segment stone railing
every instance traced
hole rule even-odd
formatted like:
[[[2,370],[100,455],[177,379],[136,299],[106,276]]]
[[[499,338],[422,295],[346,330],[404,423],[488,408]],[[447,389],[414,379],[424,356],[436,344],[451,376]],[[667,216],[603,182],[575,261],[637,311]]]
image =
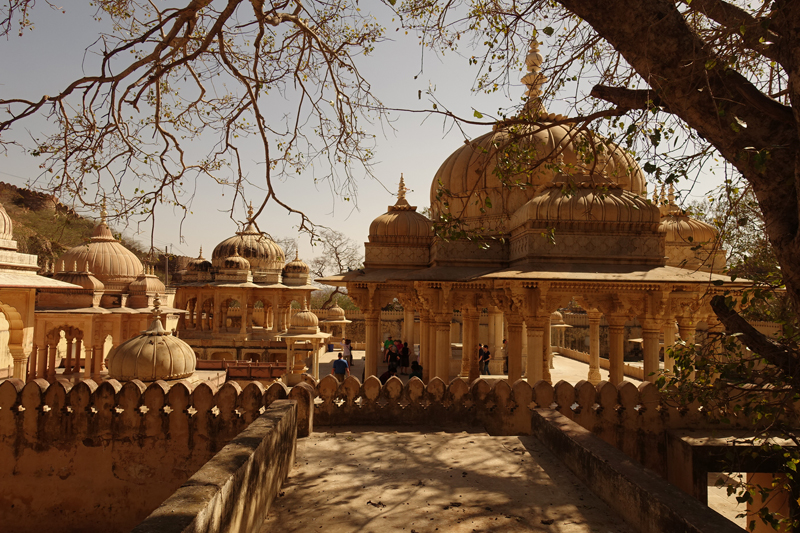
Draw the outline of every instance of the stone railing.
[[[98,531],[127,531],[141,521],[213,456],[261,415],[276,400],[297,399],[298,436],[308,435],[311,423],[314,388],[305,382],[289,390],[278,381],[267,388],[256,382],[243,388],[232,381],[217,389],[205,383],[196,384],[155,382],[147,386],[137,380],[122,385],[114,379],[98,384],[89,379],[73,385],[61,380],[49,385],[45,380],[23,381],[11,379],[0,384],[0,479],[25,481],[0,483],[0,518],[6,530],[35,531],[41,524],[41,517],[54,517],[46,522],[53,532],[82,530],[88,522]],[[75,494],[80,494],[80,505],[75,505]],[[87,493],[85,487],[96,487]]]
[[[552,347],[553,351],[571,359],[579,361],[589,365],[590,354],[580,351],[560,346]],[[623,375],[636,379],[640,381],[644,381],[644,371],[642,367],[625,363],[623,366]],[[610,370],[610,360],[603,358],[599,358],[599,365],[601,369]]]
[[[433,379],[426,385],[416,377],[404,385],[400,379],[392,377],[382,386],[378,378],[370,377],[362,384],[355,378],[349,377],[341,384],[332,376],[326,376],[317,384],[314,417],[315,426],[380,425],[419,425],[481,427],[492,435],[514,435],[531,434],[531,419],[534,408],[554,409],[666,478],[667,468],[665,445],[667,430],[688,428],[699,429],[709,428],[752,429],[753,423],[743,416],[730,416],[728,425],[712,422],[699,406],[680,409],[667,403],[655,385],[646,382],[638,386],[626,381],[617,386],[604,381],[595,386],[584,380],[575,385],[562,381],[553,386],[543,380],[532,385],[521,379],[512,385],[505,381],[497,381],[492,385],[480,378],[471,384],[457,377],[448,385],[438,378]]]

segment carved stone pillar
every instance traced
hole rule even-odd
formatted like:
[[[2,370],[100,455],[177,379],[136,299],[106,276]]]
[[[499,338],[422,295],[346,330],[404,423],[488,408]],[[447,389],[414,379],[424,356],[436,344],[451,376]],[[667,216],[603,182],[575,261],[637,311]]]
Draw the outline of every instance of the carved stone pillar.
[[[478,337],[479,312],[475,309],[463,309],[462,314],[464,322],[464,335],[462,345],[462,360],[460,376],[468,379],[470,382],[478,377],[477,353]],[[475,370],[473,377],[473,365]]]
[[[511,384],[522,378],[522,321],[521,317],[513,315],[506,315],[505,317],[508,329],[508,335],[507,351],[509,359],[508,364],[508,379]]]
[[[365,344],[365,379],[370,376],[376,376],[380,348],[379,349],[380,335],[380,310],[375,311],[369,311],[364,314],[365,318],[366,333]]]
[[[423,368],[423,380],[427,383],[433,373],[430,363],[430,355],[432,352],[430,332],[429,316],[426,312],[420,311],[420,363]]]
[[[73,336],[68,332],[65,337],[66,342],[66,346],[64,366],[64,374],[66,375],[71,373],[73,368]]]
[[[609,372],[609,382],[617,386],[624,380],[624,327],[626,320],[624,317],[614,317],[606,316],[609,326],[609,343],[610,345],[609,358],[610,367]]]
[[[81,368],[81,357],[83,349],[83,338],[81,333],[76,337],[74,350],[75,356],[73,374],[80,374]],[[86,361],[83,362],[86,364]]]
[[[39,349],[37,345],[34,345],[31,352],[30,356],[28,360],[27,369],[27,382],[37,378],[37,365]],[[13,377],[17,377],[16,375]]]
[[[91,378],[99,383],[100,375],[103,365],[103,346],[102,344],[96,345],[91,348],[92,354],[92,361]]]
[[[451,351],[450,335],[451,323],[451,319],[444,316],[438,316],[435,324],[436,336],[436,349],[435,364],[436,370],[435,376],[441,378],[445,383],[449,383],[449,371]]]
[[[13,360],[13,364],[12,377],[26,381],[26,373],[28,370],[28,362],[29,354],[25,354],[21,348],[10,348],[11,355]]]
[[[594,385],[598,384],[601,380],[599,365],[600,351],[600,343],[599,339],[600,325],[602,314],[596,308],[588,311],[589,326],[590,334],[590,344],[588,381]]]
[[[544,348],[544,320],[540,317],[531,317],[526,319],[526,328],[527,346],[528,350],[526,375],[529,383],[533,384],[544,379],[543,376],[543,370],[545,365]]]
[[[47,374],[47,368],[49,349],[49,345],[52,343],[48,340],[44,347],[42,347],[38,355],[36,378],[46,378]]]
[[[543,319],[543,358],[542,377],[545,381],[552,382],[550,371],[553,367],[552,360],[553,356],[551,346],[551,320],[549,315]]]
[[[644,372],[644,381],[655,382],[659,368],[659,351],[660,323],[653,321],[646,321],[642,322],[643,340]]]
[[[674,358],[671,354],[671,352],[676,340],[677,327],[674,318],[666,320],[663,327],[664,343],[664,370],[668,372],[672,372],[674,365]]]
[[[413,354],[414,344],[414,310],[407,303],[404,306],[402,337],[403,342],[408,342],[410,354]],[[344,336],[344,324],[341,328]]]
[[[47,369],[45,378],[49,381],[55,381],[56,371],[56,362],[58,346],[58,341],[51,341],[48,346]]]
[[[253,314],[253,306],[250,302],[246,304],[242,305],[242,314],[239,335],[246,335],[247,333],[250,320]]]

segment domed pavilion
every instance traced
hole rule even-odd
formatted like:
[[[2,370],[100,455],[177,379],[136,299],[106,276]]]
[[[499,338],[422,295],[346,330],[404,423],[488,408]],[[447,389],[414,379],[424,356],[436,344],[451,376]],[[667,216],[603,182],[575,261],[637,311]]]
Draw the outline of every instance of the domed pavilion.
[[[44,290],[74,290],[80,287],[67,280],[60,280],[38,275],[39,266],[37,256],[18,252],[17,243],[13,237],[13,224],[3,205],[0,203],[0,340],[2,344],[0,351],[0,378],[14,377],[25,381],[31,353],[35,352],[34,341],[36,292]]]
[[[165,286],[154,273],[153,267],[145,265],[113,235],[107,223],[107,212],[103,206],[99,223],[95,228],[88,243],[69,249],[57,259],[48,275],[55,281],[64,282],[63,286],[39,289],[36,307],[35,339],[27,379],[43,378],[53,381],[63,356],[65,377],[76,376],[98,379],[104,370],[105,357],[112,348],[137,335],[146,328],[157,295],[165,293]],[[178,309],[162,306],[160,311],[166,314],[166,327],[173,330],[177,325]]]
[[[309,266],[298,257],[287,263],[283,249],[266,234],[256,228],[251,205],[244,228],[215,246],[210,261],[202,257],[202,248],[199,257],[189,262],[176,285],[175,305],[187,312],[178,324],[178,333],[194,350],[201,366],[206,361],[254,361],[286,364],[288,352],[292,349],[283,337],[290,332],[291,303],[307,301],[316,287],[309,284]],[[315,359],[311,353],[308,362],[316,376]],[[318,338],[329,337],[329,333],[321,333]],[[304,368],[306,364],[296,363]]]
[[[468,348],[462,361],[452,357],[450,334],[454,310],[461,310],[464,347],[478,344],[478,319],[483,308],[489,311],[490,352],[500,354],[503,332],[507,334],[508,376],[511,383],[524,376],[531,382],[551,379],[548,360],[553,313],[575,299],[588,312],[590,336],[589,381],[599,383],[599,325],[603,316],[609,325],[611,382],[623,381],[624,325],[635,318],[643,330],[644,374],[650,381],[659,368],[660,337],[670,346],[678,335],[690,343],[701,320],[717,328],[718,324],[707,302],[723,288],[737,288],[724,274],[724,257],[712,228],[685,215],[670,201],[660,207],[647,199],[645,176],[630,153],[563,116],[548,113],[541,101],[542,57],[534,40],[527,58],[527,102],[520,116],[496,125],[492,131],[458,148],[441,166],[430,183],[430,220],[408,204],[402,180],[397,202],[373,221],[365,248],[365,269],[316,280],[330,285],[344,286],[366,317],[366,376],[377,374],[380,309],[397,297],[405,308],[406,332],[418,314],[420,356],[426,378],[478,377],[474,351]],[[527,341],[527,358],[523,358],[523,330]],[[434,224],[445,238],[434,237]]]

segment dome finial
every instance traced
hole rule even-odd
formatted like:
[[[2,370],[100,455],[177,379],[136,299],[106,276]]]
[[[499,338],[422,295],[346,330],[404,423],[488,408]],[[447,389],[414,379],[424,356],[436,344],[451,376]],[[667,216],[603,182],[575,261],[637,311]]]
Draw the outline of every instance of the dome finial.
[[[106,198],[104,195],[103,198],[101,206],[101,223],[106,223],[108,214],[106,207]]]
[[[202,246],[201,244],[199,251],[198,259],[204,259],[203,256],[203,251]]]
[[[250,202],[248,208],[248,222],[252,222],[254,210],[253,209],[252,202]]]
[[[668,189],[668,197],[667,195],[669,205],[674,207],[675,203],[675,194],[674,185],[670,182]]]
[[[539,50],[539,43],[536,39],[535,32],[525,61],[528,72],[521,80],[527,87],[526,96],[527,100],[523,110],[529,113],[534,113],[547,112],[540,98],[542,91],[542,87],[548,78],[541,73],[541,66],[543,62],[543,57]]]
[[[299,260],[299,248],[296,247],[295,253],[296,251],[295,261]]]
[[[398,200],[403,199],[405,199],[405,194],[407,190],[404,181],[403,173],[401,173],[401,175],[399,185],[398,196]]]

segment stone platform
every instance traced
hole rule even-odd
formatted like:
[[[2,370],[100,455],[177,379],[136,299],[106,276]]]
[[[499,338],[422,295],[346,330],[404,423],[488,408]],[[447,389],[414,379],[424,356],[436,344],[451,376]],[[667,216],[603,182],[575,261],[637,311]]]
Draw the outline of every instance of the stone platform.
[[[396,427],[343,427],[335,432],[315,432],[310,437],[298,440],[296,464],[262,528],[261,532],[381,532],[385,531],[469,533],[474,531],[588,533],[628,533],[633,531],[587,488],[534,437],[491,437],[484,433],[454,432],[432,432],[430,428],[410,428],[398,432]]]

